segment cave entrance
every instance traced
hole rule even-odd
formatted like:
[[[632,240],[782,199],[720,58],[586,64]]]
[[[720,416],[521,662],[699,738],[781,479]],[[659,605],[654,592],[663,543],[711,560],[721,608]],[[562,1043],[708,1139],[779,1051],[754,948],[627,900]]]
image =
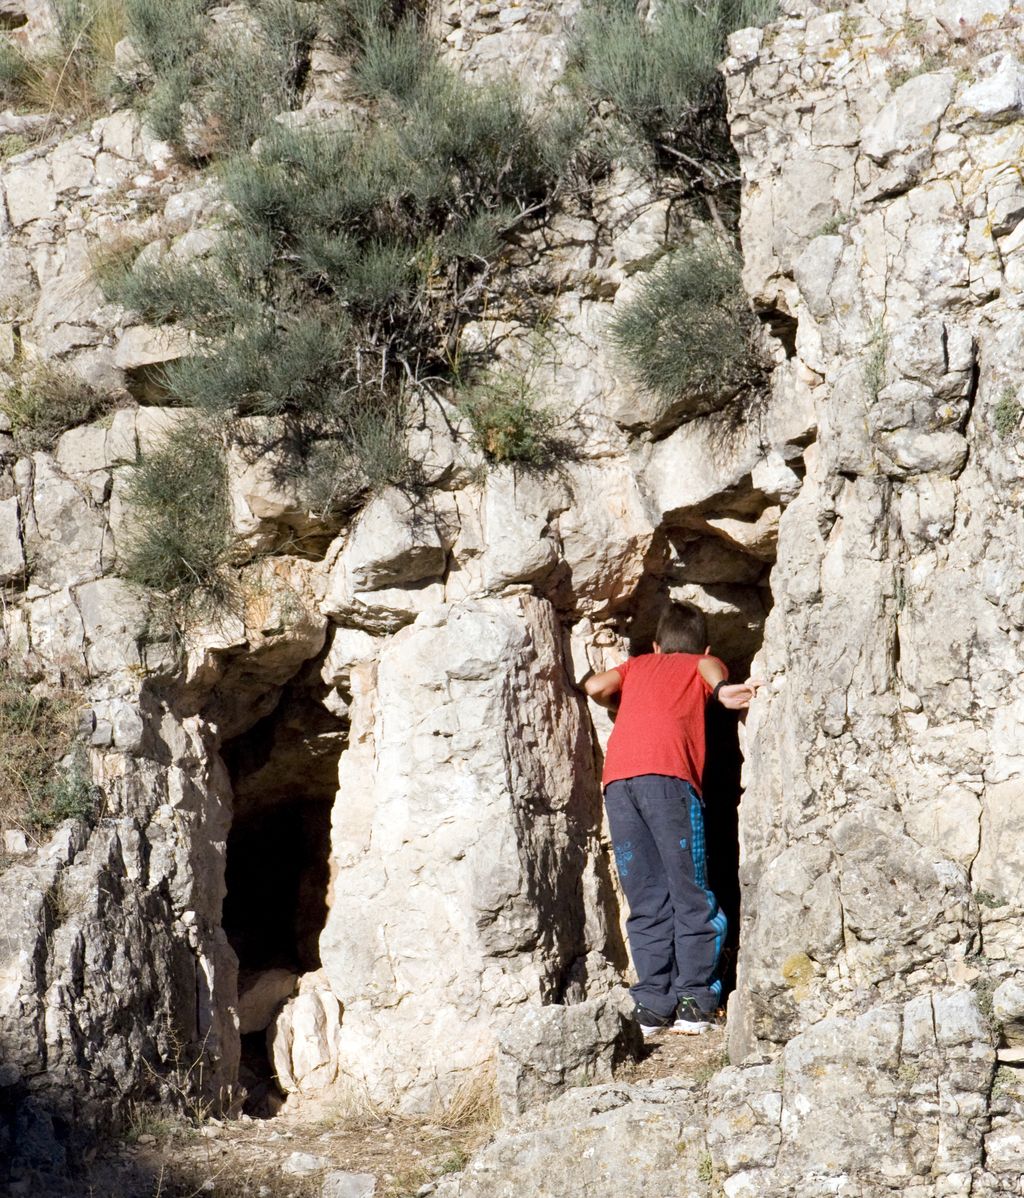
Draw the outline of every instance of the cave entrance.
[[[774,530],[763,522],[764,499],[759,505],[747,498],[741,511],[730,512],[739,532],[759,526],[760,536],[743,542],[724,536],[704,517],[692,516],[685,526],[667,529],[657,557],[660,565],[642,580],[624,631],[632,655],[651,651],[659,613],[668,598],[693,604],[705,613],[711,651],[726,663],[732,681],[747,679],[753,659],[763,642],[765,620],[772,604],[768,577],[774,560]],[[706,729],[707,752],[703,782],[708,882],[729,922],[720,971],[724,1001],[735,987],[740,928],[739,841],[742,757],[739,741],[739,715],[716,704],[708,706]]]
[[[338,759],[345,745],[348,725],[329,708],[333,689],[321,679],[322,656],[306,664],[280,691],[274,708],[245,731],[225,742],[220,751],[230,777],[233,794],[233,816],[226,851],[226,892],[221,923],[239,962],[239,1011],[242,1053],[239,1081],[247,1093],[245,1112],[262,1117],[275,1113],[284,1097],[274,1082],[267,1033],[284,1002],[294,993],[302,975],[320,968],[319,937],[327,917],[331,812],[338,786]]]

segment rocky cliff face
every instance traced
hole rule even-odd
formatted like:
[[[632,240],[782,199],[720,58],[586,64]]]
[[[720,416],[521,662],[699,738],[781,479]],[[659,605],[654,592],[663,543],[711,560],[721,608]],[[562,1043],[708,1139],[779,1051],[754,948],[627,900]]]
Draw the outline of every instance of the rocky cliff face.
[[[509,1194],[526,1185],[539,1155],[591,1141],[605,1160],[626,1161],[645,1138],[649,1168],[695,1194],[717,1181],[727,1195],[1012,1194],[1020,1187],[1023,1112],[1011,1063],[1016,1059],[1019,864],[1013,842],[1017,749],[1016,513],[1013,506],[1020,419],[1015,255],[1024,194],[1016,167],[1022,128],[1019,16],[1006,4],[857,5],[838,11],[788,2],[782,21],[734,36],[727,65],[732,130],[744,170],[743,240],[746,284],[755,304],[785,331],[787,360],[775,380],[794,374],[808,395],[816,431],[800,492],[782,514],[764,645],[754,665],[770,682],[745,725],[745,790],[740,812],[743,919],[737,988],[729,1002],[732,1066],[711,1079],[704,1123],[694,1130],[694,1095],[612,1087],[542,1109],[481,1155],[453,1194]],[[663,1162],[663,1136],[707,1154],[702,1178]]]
[[[0,507],[6,652],[46,677],[81,677],[92,776],[104,795],[95,826],[70,822],[0,874],[0,1026],[7,1135],[28,1164],[52,1163],[65,1128],[138,1097],[201,1089],[228,1105],[272,1067],[294,1101],[347,1094],[422,1111],[476,1082],[498,1055],[506,1111],[608,1069],[625,960],[596,784],[603,720],[587,710],[573,679],[619,659],[667,592],[702,605],[721,655],[769,680],[744,729],[744,792],[739,811],[742,922],[729,1028],[732,1063],[703,1091],[682,1083],[576,1092],[524,1116],[444,1192],[472,1196],[578,1190],[581,1159],[596,1193],[648,1192],[654,1176],[683,1193],[743,1195],[1016,1194],[1024,1151],[1024,1107],[995,1054],[1012,1055],[1024,1010],[1016,970],[1024,861],[1014,839],[1021,763],[1017,749],[1019,333],[1017,247],[1024,197],[1017,164],[1024,139],[1024,51],[1016,13],[997,0],[857,4],[835,12],[790,0],[777,23],[734,35],[725,67],[733,138],[742,162],[744,278],[775,359],[770,394],[754,406],[687,419],[626,385],[606,346],[606,321],[685,222],[670,197],[624,167],[599,186],[589,215],[563,214],[529,237],[547,313],[543,342],[515,319],[468,326],[464,343],[500,341],[499,356],[559,403],[572,452],[554,473],[484,467],[460,413],[443,398],[424,395],[407,436],[433,487],[425,498],[386,489],[348,523],[316,522],[284,472],[236,452],[229,479],[241,598],[229,612],[172,640],[151,597],[113,576],[118,543],[131,533],[123,496],[139,451],[189,414],[160,407],[151,369],[183,351],[184,343],[101,301],[88,268],[90,251],[116,231],[183,259],[209,252],[219,199],[124,113],[4,163],[1,356],[41,355],[140,400],[26,458],[7,443]],[[539,88],[562,69],[564,12],[461,4],[443,13],[447,53],[481,76],[509,58]],[[579,1050],[545,1066],[550,1085],[531,1089],[529,1052],[563,1038]],[[331,94],[330,63],[313,75],[311,107]],[[295,556],[296,533],[319,547]]]

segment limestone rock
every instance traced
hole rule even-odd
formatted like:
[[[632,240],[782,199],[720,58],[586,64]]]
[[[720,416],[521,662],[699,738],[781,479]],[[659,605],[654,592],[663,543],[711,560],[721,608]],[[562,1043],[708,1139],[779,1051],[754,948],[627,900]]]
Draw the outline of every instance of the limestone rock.
[[[326,1172],[322,1181],[321,1198],[374,1198],[376,1187],[376,1177],[372,1174],[347,1172],[335,1170]]]
[[[139,666],[141,662],[139,646],[148,625],[147,607],[136,589],[115,578],[103,578],[83,585],[76,590],[76,600],[81,613],[86,642],[86,658],[90,671],[96,676]]]
[[[955,81],[952,71],[943,71],[915,76],[897,89],[892,98],[863,130],[860,143],[862,150],[877,162],[883,163],[897,152],[905,152],[929,143],[938,131],[939,123],[952,98]]]
[[[643,1039],[630,1015],[632,1006],[627,995],[614,995],[574,1005],[529,1006],[509,1014],[499,1033],[497,1085],[504,1118],[510,1119],[536,1103],[549,1101],[567,1088],[610,1081],[616,1065],[639,1054]]]
[[[464,1173],[441,1180],[435,1192],[438,1198],[514,1198],[522,1194],[543,1193],[553,1198],[572,1198],[584,1192],[597,1198],[636,1198],[653,1193],[675,1194],[685,1198],[701,1198],[707,1187],[701,1176],[706,1169],[703,1129],[692,1091],[683,1083],[670,1081],[642,1087],[611,1085],[570,1092],[527,1113],[476,1155]]]
[[[281,1165],[282,1172],[291,1176],[305,1177],[323,1172],[328,1166],[328,1159],[310,1153],[297,1151],[290,1154]]]
[[[307,1096],[329,1089],[337,1079],[340,1041],[341,1007],[330,986],[323,970],[303,976],[299,981],[298,994],[287,1002],[267,1029],[268,1047],[278,1083],[285,1092]]]
[[[49,217],[56,204],[57,195],[49,165],[45,159],[37,158],[5,173],[3,183],[8,215],[15,228],[20,228],[33,221]]]
[[[336,808],[332,834],[335,899],[321,941],[321,957],[332,989],[345,1006],[338,1069],[376,1098],[418,1110],[478,1076],[494,1053],[500,1016],[506,1011],[544,1002],[556,977],[587,953],[583,912],[574,898],[598,816],[590,771],[591,751],[579,701],[562,688],[561,640],[552,608],[541,600],[521,595],[435,607],[384,643],[374,672],[352,672],[351,747],[341,758],[339,788],[346,801]]]
[[[371,501],[361,514],[334,570],[345,573],[354,591],[372,591],[437,577],[443,573],[446,557],[444,520],[429,504],[420,511],[412,498],[391,487]]]
[[[1019,1047],[1024,1045],[1024,979],[1018,974],[1006,979],[996,989],[993,994],[993,1016],[1002,1026],[1002,1035],[1009,1045]]]
[[[26,568],[20,528],[19,505],[17,498],[13,496],[0,501],[0,584],[10,583],[21,576]]]
[[[271,969],[252,974],[239,976],[238,1018],[240,1036],[263,1030],[269,1026],[281,1005],[291,998],[296,989],[299,979],[295,973],[284,969]]]
[[[1024,113],[1024,68],[1018,58],[1011,52],[998,52],[982,59],[975,65],[979,80],[960,94],[957,101],[959,123],[982,128],[987,125],[1019,120]]]
[[[187,333],[174,327],[154,327],[139,325],[126,330],[118,342],[114,355],[114,364],[125,371],[177,359],[190,351],[190,338]]]

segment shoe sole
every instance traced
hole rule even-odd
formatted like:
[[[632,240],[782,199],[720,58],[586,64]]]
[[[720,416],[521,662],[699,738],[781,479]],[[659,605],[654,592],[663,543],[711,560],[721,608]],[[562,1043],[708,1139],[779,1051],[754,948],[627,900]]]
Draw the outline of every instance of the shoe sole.
[[[658,1033],[673,1030],[673,1025],[646,1026],[640,1023],[639,1027],[645,1039],[650,1037]]]
[[[682,1021],[678,1021],[672,1025],[670,1030],[686,1035],[701,1035],[713,1025],[707,1022],[694,1023]]]

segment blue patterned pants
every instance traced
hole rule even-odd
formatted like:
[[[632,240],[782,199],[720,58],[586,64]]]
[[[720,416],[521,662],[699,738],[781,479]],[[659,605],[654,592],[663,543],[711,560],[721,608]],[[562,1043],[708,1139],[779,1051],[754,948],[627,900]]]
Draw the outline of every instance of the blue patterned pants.
[[[630,909],[626,927],[631,954],[639,981],[630,991],[635,1001],[659,1015],[671,1015],[680,997],[691,996],[705,1013],[714,1010],[721,1001],[721,982],[716,978],[727,922],[707,884],[702,803],[693,786],[678,778],[661,775],[643,775],[609,783],[604,795],[619,876]]]

